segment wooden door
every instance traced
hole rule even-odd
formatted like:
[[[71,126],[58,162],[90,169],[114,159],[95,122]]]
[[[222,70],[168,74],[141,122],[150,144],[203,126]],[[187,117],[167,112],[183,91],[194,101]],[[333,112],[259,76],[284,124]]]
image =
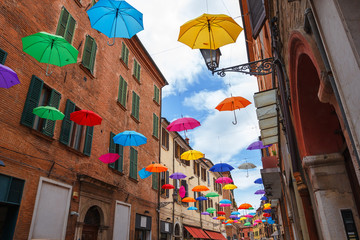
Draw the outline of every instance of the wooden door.
[[[90,225],[84,225],[83,227],[81,240],[97,240],[98,231],[99,227],[98,226]]]

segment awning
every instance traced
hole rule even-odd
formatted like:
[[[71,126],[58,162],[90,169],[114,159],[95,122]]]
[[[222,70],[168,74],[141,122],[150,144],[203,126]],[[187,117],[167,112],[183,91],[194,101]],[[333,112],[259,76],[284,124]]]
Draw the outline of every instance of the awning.
[[[190,234],[195,238],[210,239],[209,237],[202,229],[193,227],[185,226],[185,227]]]
[[[221,233],[217,232],[216,232],[205,230],[205,231],[210,237],[210,239],[219,240],[227,240]]]

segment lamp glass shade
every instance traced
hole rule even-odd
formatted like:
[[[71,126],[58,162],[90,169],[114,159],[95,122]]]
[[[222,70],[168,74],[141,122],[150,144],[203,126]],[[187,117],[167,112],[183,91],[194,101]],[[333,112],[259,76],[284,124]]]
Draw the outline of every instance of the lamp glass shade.
[[[200,49],[200,51],[205,61],[206,65],[209,70],[214,70],[219,67],[219,63],[221,54],[220,49],[213,50],[209,49]]]

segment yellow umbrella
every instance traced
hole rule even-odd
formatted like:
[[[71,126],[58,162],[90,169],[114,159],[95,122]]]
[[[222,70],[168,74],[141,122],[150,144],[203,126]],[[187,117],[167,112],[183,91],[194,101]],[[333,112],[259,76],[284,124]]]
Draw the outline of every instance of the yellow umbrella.
[[[181,155],[181,159],[186,160],[196,160],[204,157],[204,154],[199,151],[194,150],[190,150],[188,151],[187,151],[182,154]]]
[[[180,31],[179,36],[177,40],[189,46],[193,49],[210,49],[214,50],[219,48],[225,45],[236,42],[237,37],[243,29],[230,17],[226,15],[222,14],[204,14],[200,16],[187,22],[180,27]]]
[[[237,188],[238,187],[232,184],[226,184],[223,188],[223,189],[228,190],[232,190]]]
[[[244,217],[242,217],[238,220],[243,221],[241,220],[246,220],[248,218]]]
[[[270,203],[266,203],[265,205],[264,203],[264,208],[270,207],[272,205]]]
[[[227,223],[233,223],[235,221],[231,219],[229,219],[228,218]]]

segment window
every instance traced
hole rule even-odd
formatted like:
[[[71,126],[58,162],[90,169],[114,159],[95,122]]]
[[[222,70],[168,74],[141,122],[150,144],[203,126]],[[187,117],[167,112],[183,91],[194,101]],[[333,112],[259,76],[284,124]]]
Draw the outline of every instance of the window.
[[[160,102],[160,93],[159,89],[155,84],[154,86],[154,96],[153,100],[159,104]]]
[[[124,41],[122,44],[121,59],[126,65],[127,67],[128,65],[129,51],[125,44],[124,45]]]
[[[181,180],[181,186],[184,186],[185,190],[185,197],[189,197],[188,189],[188,185],[186,181],[187,180]],[[189,203],[183,202],[182,201],[183,206],[189,206]]]
[[[167,151],[169,148],[169,134],[164,127],[163,129],[162,127],[162,145]]]
[[[0,50],[0,64],[3,64],[4,66],[5,62],[7,56],[7,52],[1,49]]]
[[[141,67],[138,62],[134,59],[134,64],[133,75],[139,82],[140,80],[140,73]]]
[[[132,178],[136,180],[137,180],[137,168],[138,154],[137,150],[135,148],[131,147],[130,150],[130,178]]]
[[[91,6],[94,6],[97,2],[97,0],[92,0],[91,2]]]
[[[157,138],[158,138],[159,126],[159,117],[155,114],[153,114],[153,136]]]
[[[206,169],[201,167],[201,177],[202,181],[206,182]]]
[[[132,98],[132,111],[131,115],[136,119],[139,120],[139,101],[140,99],[138,95],[133,91]]]
[[[74,122],[70,120],[70,114],[75,111],[80,110],[72,101],[68,99],[66,103],[65,114],[62,124],[60,137],[59,141],[64,144],[78,151],[82,151],[85,155],[90,156],[91,154],[92,141],[93,135],[93,131],[94,127],[85,126],[79,125]]]
[[[93,74],[94,70],[94,66],[97,48],[96,42],[95,41],[91,36],[87,35],[86,38],[83,54],[82,61],[82,65],[86,68]]]
[[[169,184],[169,171],[165,171],[167,172],[161,172],[160,175],[160,187],[161,187],[165,184]],[[161,196],[165,198],[169,198],[169,189],[165,189],[161,188]]]
[[[116,153],[120,156],[118,160],[117,160],[113,163],[108,164],[108,166],[120,172],[123,172],[123,146],[115,143],[113,139],[113,137],[116,135],[112,132],[110,132],[109,151],[111,153]]]
[[[217,191],[217,186],[215,178],[213,178],[213,182],[214,190]]]
[[[33,75],[31,81],[28,92],[23,111],[21,119],[21,124],[25,125],[38,131],[50,137],[54,136],[55,121],[44,119],[37,116],[33,114],[33,109],[39,106],[51,106],[57,108],[59,107],[61,96],[61,94],[55,90],[48,87],[44,83],[41,79]]]
[[[248,4],[248,8],[250,13],[250,20],[252,31],[253,38],[256,39],[265,21],[266,15],[264,3],[264,0],[255,0],[257,1],[251,0],[247,0]]]
[[[158,178],[159,174],[155,172],[153,173],[152,174],[152,188],[156,190],[158,190]]]
[[[118,102],[125,108],[126,108],[127,96],[127,83],[122,76],[120,76],[119,85],[118,98]]]
[[[210,174],[207,170],[207,182],[209,188],[211,186],[210,175]]]
[[[63,7],[61,11],[60,17],[57,28],[56,32],[56,36],[57,35],[64,37],[69,43],[72,43],[74,33],[76,22],[75,20],[67,10]]]
[[[200,164],[194,161],[194,175],[199,177],[200,175]]]

